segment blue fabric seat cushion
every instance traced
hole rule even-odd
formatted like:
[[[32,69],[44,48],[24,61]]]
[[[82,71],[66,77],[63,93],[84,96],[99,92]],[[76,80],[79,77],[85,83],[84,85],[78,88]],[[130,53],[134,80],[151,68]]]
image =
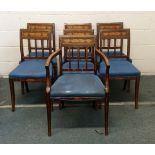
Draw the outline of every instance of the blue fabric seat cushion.
[[[46,60],[42,60],[33,59],[29,60],[26,60],[20,63],[9,75],[10,78],[45,78],[46,76],[45,64]],[[52,77],[52,67],[50,67],[50,73]]]
[[[133,64],[126,60],[117,61],[113,60],[111,60],[110,63],[110,69],[109,71],[110,77],[120,77],[135,76],[139,76],[140,74],[140,72]],[[100,63],[100,68],[99,75],[104,76],[105,76],[106,68],[104,63],[102,63],[104,62]]]
[[[65,74],[61,76],[56,80],[51,89],[51,97],[104,97],[105,95],[105,88],[102,82],[99,78],[99,77],[93,74]]]
[[[26,56],[35,57],[36,57],[36,53],[34,52],[30,52],[30,56],[29,54]],[[55,66],[57,63],[57,59],[55,57],[52,61],[52,62]],[[49,52],[44,52],[44,57],[48,57],[49,56]],[[37,52],[37,56],[40,57],[42,57],[42,52]]]

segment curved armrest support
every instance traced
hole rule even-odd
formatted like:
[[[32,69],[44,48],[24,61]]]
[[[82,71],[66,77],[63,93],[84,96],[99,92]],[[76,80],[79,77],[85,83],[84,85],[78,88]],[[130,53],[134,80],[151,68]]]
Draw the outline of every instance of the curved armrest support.
[[[50,68],[49,70],[49,68],[53,59],[58,55],[60,55],[60,60],[61,58],[61,50],[59,49],[57,50],[50,55],[47,60],[45,64],[46,74],[46,93],[50,93],[51,85]]]
[[[106,65],[106,69],[105,82],[105,91],[108,95],[109,91],[109,74],[110,64],[108,59],[104,54],[103,52],[102,52],[98,49],[95,50],[96,55],[99,55],[102,61],[104,61],[105,65]]]

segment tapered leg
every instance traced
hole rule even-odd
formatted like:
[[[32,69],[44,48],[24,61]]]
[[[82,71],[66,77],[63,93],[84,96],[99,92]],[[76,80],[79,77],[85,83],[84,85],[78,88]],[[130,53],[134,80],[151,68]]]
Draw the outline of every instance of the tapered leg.
[[[57,78],[57,65],[55,65],[53,66],[54,72],[54,78],[53,76],[54,80],[54,82]]]
[[[135,109],[138,109],[138,101],[139,91],[140,77],[137,77],[135,83]]]
[[[25,84],[26,92],[30,92],[29,91],[28,83],[26,81]]]
[[[128,80],[127,83],[127,92],[130,92],[130,80]]]
[[[21,82],[21,92],[23,96],[25,92],[24,91],[24,82]]]
[[[125,80],[124,83],[123,90],[125,91],[127,87],[127,92],[130,92],[130,80]]]
[[[47,100],[47,107],[46,105],[47,109],[47,115],[48,129],[48,136],[51,136],[52,131],[51,130],[51,103],[49,94],[47,94],[46,97],[47,97],[46,102]]]
[[[105,135],[108,135],[108,120],[109,106],[109,95],[106,95],[106,97],[105,102],[106,100],[104,109],[105,113]]]
[[[123,90],[125,90],[127,85],[127,80],[125,80],[124,83]]]
[[[9,79],[10,91],[11,95],[11,99],[12,111],[13,113],[15,110],[15,96],[14,83],[13,79]]]

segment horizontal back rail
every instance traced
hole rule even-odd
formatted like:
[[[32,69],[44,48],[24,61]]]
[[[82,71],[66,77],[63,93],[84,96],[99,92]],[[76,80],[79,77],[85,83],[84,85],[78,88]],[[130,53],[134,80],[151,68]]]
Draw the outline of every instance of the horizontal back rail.
[[[92,24],[90,23],[66,23],[64,26],[65,29],[92,29]]]

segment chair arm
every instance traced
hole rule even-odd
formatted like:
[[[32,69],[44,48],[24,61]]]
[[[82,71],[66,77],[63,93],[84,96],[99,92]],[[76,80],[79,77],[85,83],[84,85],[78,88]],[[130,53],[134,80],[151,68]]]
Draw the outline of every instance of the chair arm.
[[[61,50],[59,49],[54,52],[52,52],[52,53],[48,58],[46,61],[45,65],[46,73],[46,93],[48,94],[50,91],[51,87],[51,83],[50,70],[49,68],[51,64],[52,59],[54,59],[57,55],[61,55]]]
[[[100,56],[100,57],[104,62],[106,66],[106,70],[105,83],[105,91],[108,95],[109,91],[109,74],[110,64],[108,58],[104,55],[103,51],[102,53],[99,49],[96,49],[95,52],[95,54]],[[97,62],[96,61],[96,63],[97,63]]]
[[[55,50],[57,51],[52,52],[52,53],[47,59],[45,66],[45,68],[50,66],[50,64],[53,58],[57,57],[56,56],[61,54],[61,50],[59,49]]]
[[[102,52],[98,49],[96,47],[95,51],[96,49],[96,54],[99,55],[106,65],[108,67],[110,67],[110,64],[108,59],[103,52]]]

